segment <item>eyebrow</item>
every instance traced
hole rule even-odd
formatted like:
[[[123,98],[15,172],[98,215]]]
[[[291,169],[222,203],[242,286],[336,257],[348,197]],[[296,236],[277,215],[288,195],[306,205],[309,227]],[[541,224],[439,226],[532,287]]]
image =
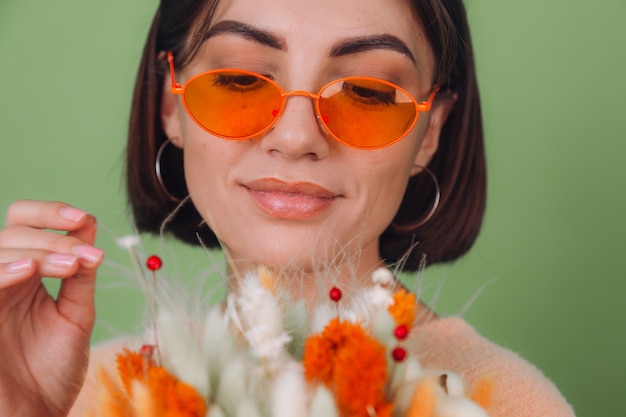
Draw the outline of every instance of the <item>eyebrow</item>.
[[[404,42],[395,36],[387,34],[381,35],[376,35],[350,38],[339,42],[333,46],[329,55],[331,57],[339,57],[373,50],[382,49],[395,51],[408,57],[414,64],[416,60],[413,54]],[[218,23],[209,29],[204,38],[206,40],[214,36],[226,33],[235,34],[277,50],[287,50],[285,42],[275,35],[265,30],[260,29],[238,21],[226,20]]]
[[[402,40],[392,35],[385,34],[362,37],[357,37],[344,40],[336,44],[332,49],[330,55],[332,57],[339,57],[371,50],[382,49],[395,51],[408,57],[411,61],[415,63],[416,59],[406,44]]]
[[[247,24],[235,21],[221,21],[209,29],[204,38],[206,40],[219,34],[228,33],[239,35],[247,39],[249,39],[274,49],[286,50],[286,46],[283,41],[269,32],[255,28]]]

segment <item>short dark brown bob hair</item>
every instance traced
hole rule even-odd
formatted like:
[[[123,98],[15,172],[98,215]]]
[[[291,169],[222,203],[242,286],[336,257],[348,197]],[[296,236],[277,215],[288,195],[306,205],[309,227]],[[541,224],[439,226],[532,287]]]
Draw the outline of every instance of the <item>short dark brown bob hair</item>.
[[[380,237],[380,253],[387,263],[393,264],[403,259],[405,270],[417,270],[424,255],[428,265],[455,260],[469,250],[478,235],[485,207],[486,193],[486,173],[481,112],[471,41],[463,0],[411,0],[416,20],[422,27],[438,64],[433,83],[439,85],[443,94],[453,94],[458,98],[442,130],[438,150],[428,166],[440,182],[441,201],[433,217],[424,225],[413,227],[429,210],[432,204],[433,184],[427,175],[416,175],[410,179],[403,200],[392,224]],[[177,65],[184,67],[198,50],[210,25],[218,0],[162,0],[152,23],[141,60],[133,95],[126,160],[127,193],[137,229],[142,232],[159,233],[163,222],[178,206],[162,188],[156,175],[154,165],[158,149],[167,139],[161,125],[160,112],[164,81],[168,71],[162,51],[172,51],[177,58]],[[186,243],[199,244],[197,233],[203,243],[211,247],[219,245],[215,236],[203,221],[191,202],[182,207],[164,229]],[[182,153],[172,146],[168,146],[161,163],[165,184],[170,193],[183,197],[187,195],[183,171]]]

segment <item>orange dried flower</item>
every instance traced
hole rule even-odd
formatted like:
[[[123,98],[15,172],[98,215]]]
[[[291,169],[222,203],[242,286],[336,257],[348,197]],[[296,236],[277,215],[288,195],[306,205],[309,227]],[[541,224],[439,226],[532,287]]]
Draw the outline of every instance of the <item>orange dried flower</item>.
[[[133,352],[127,349],[124,349],[122,354],[119,354],[116,359],[118,374],[125,390],[130,394],[132,394],[132,380],[144,380],[149,367],[155,366],[154,362],[151,358],[147,358],[137,352]]]
[[[473,401],[484,409],[488,409],[492,401],[493,389],[493,382],[490,378],[486,378],[481,380],[475,385],[473,389],[470,397],[472,401]]]
[[[315,335],[308,338],[305,344],[303,358],[302,360],[305,373],[305,378],[309,381],[319,382],[329,386],[332,380],[334,363],[333,361],[334,349],[336,349],[334,341],[321,335]]]
[[[397,325],[404,325],[410,328],[412,327],[417,315],[417,308],[418,308],[416,295],[403,289],[399,289],[393,296],[393,304],[388,309],[389,312],[394,319]]]
[[[118,372],[121,382],[127,396],[120,404],[132,404],[138,406],[132,401],[150,401],[151,404],[139,405],[143,409],[155,410],[155,417],[204,417],[207,410],[206,402],[192,387],[168,373],[164,368],[157,366],[153,360],[137,353],[126,350],[117,357]],[[134,383],[141,383],[149,394],[145,399],[134,398],[132,388]],[[109,383],[106,387],[112,397],[119,396],[119,393],[115,393]],[[119,413],[120,417],[127,416]],[[135,413],[127,415],[133,417]]]
[[[266,267],[259,267],[257,271],[259,281],[263,287],[269,291],[273,294],[277,293],[276,292],[275,284],[275,279],[274,275],[272,271]]]
[[[413,394],[407,413],[407,417],[432,417],[437,403],[437,397],[435,385],[432,380],[423,380],[418,383],[415,388]]]
[[[385,383],[387,374],[385,351],[385,347],[368,335],[361,326],[348,322],[333,319],[321,334],[311,336],[305,344],[303,360],[305,376],[308,381],[323,383],[333,392],[339,409],[342,415],[346,417],[369,416],[368,409],[374,409],[377,416],[391,415],[392,404],[388,402],[384,394]]]
[[[95,407],[87,412],[87,417],[97,417],[101,416],[112,417],[134,417],[131,405],[128,397],[122,386],[107,372],[103,369],[100,369],[98,375],[99,380],[102,386],[95,399]]]

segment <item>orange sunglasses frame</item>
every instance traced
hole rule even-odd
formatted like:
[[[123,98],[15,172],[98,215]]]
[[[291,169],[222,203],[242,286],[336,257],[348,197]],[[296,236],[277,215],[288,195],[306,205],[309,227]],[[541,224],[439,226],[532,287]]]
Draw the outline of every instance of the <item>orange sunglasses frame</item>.
[[[427,101],[418,102],[409,92],[394,84],[381,79],[370,77],[347,77],[334,80],[323,86],[319,91],[321,92],[330,85],[338,81],[356,78],[363,80],[370,80],[384,84],[394,88],[402,92],[409,97],[414,104],[416,109],[415,117],[409,128],[399,137],[385,144],[373,146],[360,146],[349,143],[336,136],[327,126],[320,111],[319,104],[320,95],[305,91],[299,90],[288,92],[284,92],[277,83],[272,80],[257,73],[240,69],[222,68],[201,73],[196,75],[188,80],[184,86],[179,83],[175,82],[174,58],[172,52],[168,52],[167,57],[170,69],[171,85],[171,93],[183,96],[183,103],[187,112],[199,127],[211,134],[224,139],[233,140],[247,140],[262,135],[273,127],[280,118],[285,108],[287,98],[293,96],[305,96],[314,100],[316,118],[325,133],[337,141],[347,146],[357,149],[370,150],[383,148],[391,145],[403,139],[414,127],[418,120],[420,112],[429,112],[434,99],[439,90],[437,85],[432,90]],[[189,109],[184,99],[185,86],[194,79],[202,76],[208,72],[213,72],[218,70],[223,71],[234,71],[255,76],[275,86],[281,95],[281,106],[272,123],[260,131],[248,136],[238,137],[226,136],[210,130],[201,124]]]

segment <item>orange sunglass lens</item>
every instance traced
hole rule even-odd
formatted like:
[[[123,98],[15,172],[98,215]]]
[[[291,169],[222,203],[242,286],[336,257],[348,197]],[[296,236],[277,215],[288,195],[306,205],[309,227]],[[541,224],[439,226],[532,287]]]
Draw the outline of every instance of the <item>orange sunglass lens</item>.
[[[273,83],[252,73],[235,71],[217,71],[202,74],[190,80],[185,87],[184,99],[185,105],[192,116],[203,128],[219,136],[234,139],[245,139],[261,132],[273,123],[282,105],[282,99],[280,91]]]
[[[376,80],[351,78],[338,81],[329,85],[322,91],[319,103],[319,108],[322,118],[328,130],[345,143],[360,148],[376,148],[388,145],[403,137],[413,126],[417,118],[416,106],[412,98],[401,90],[392,85]]]

